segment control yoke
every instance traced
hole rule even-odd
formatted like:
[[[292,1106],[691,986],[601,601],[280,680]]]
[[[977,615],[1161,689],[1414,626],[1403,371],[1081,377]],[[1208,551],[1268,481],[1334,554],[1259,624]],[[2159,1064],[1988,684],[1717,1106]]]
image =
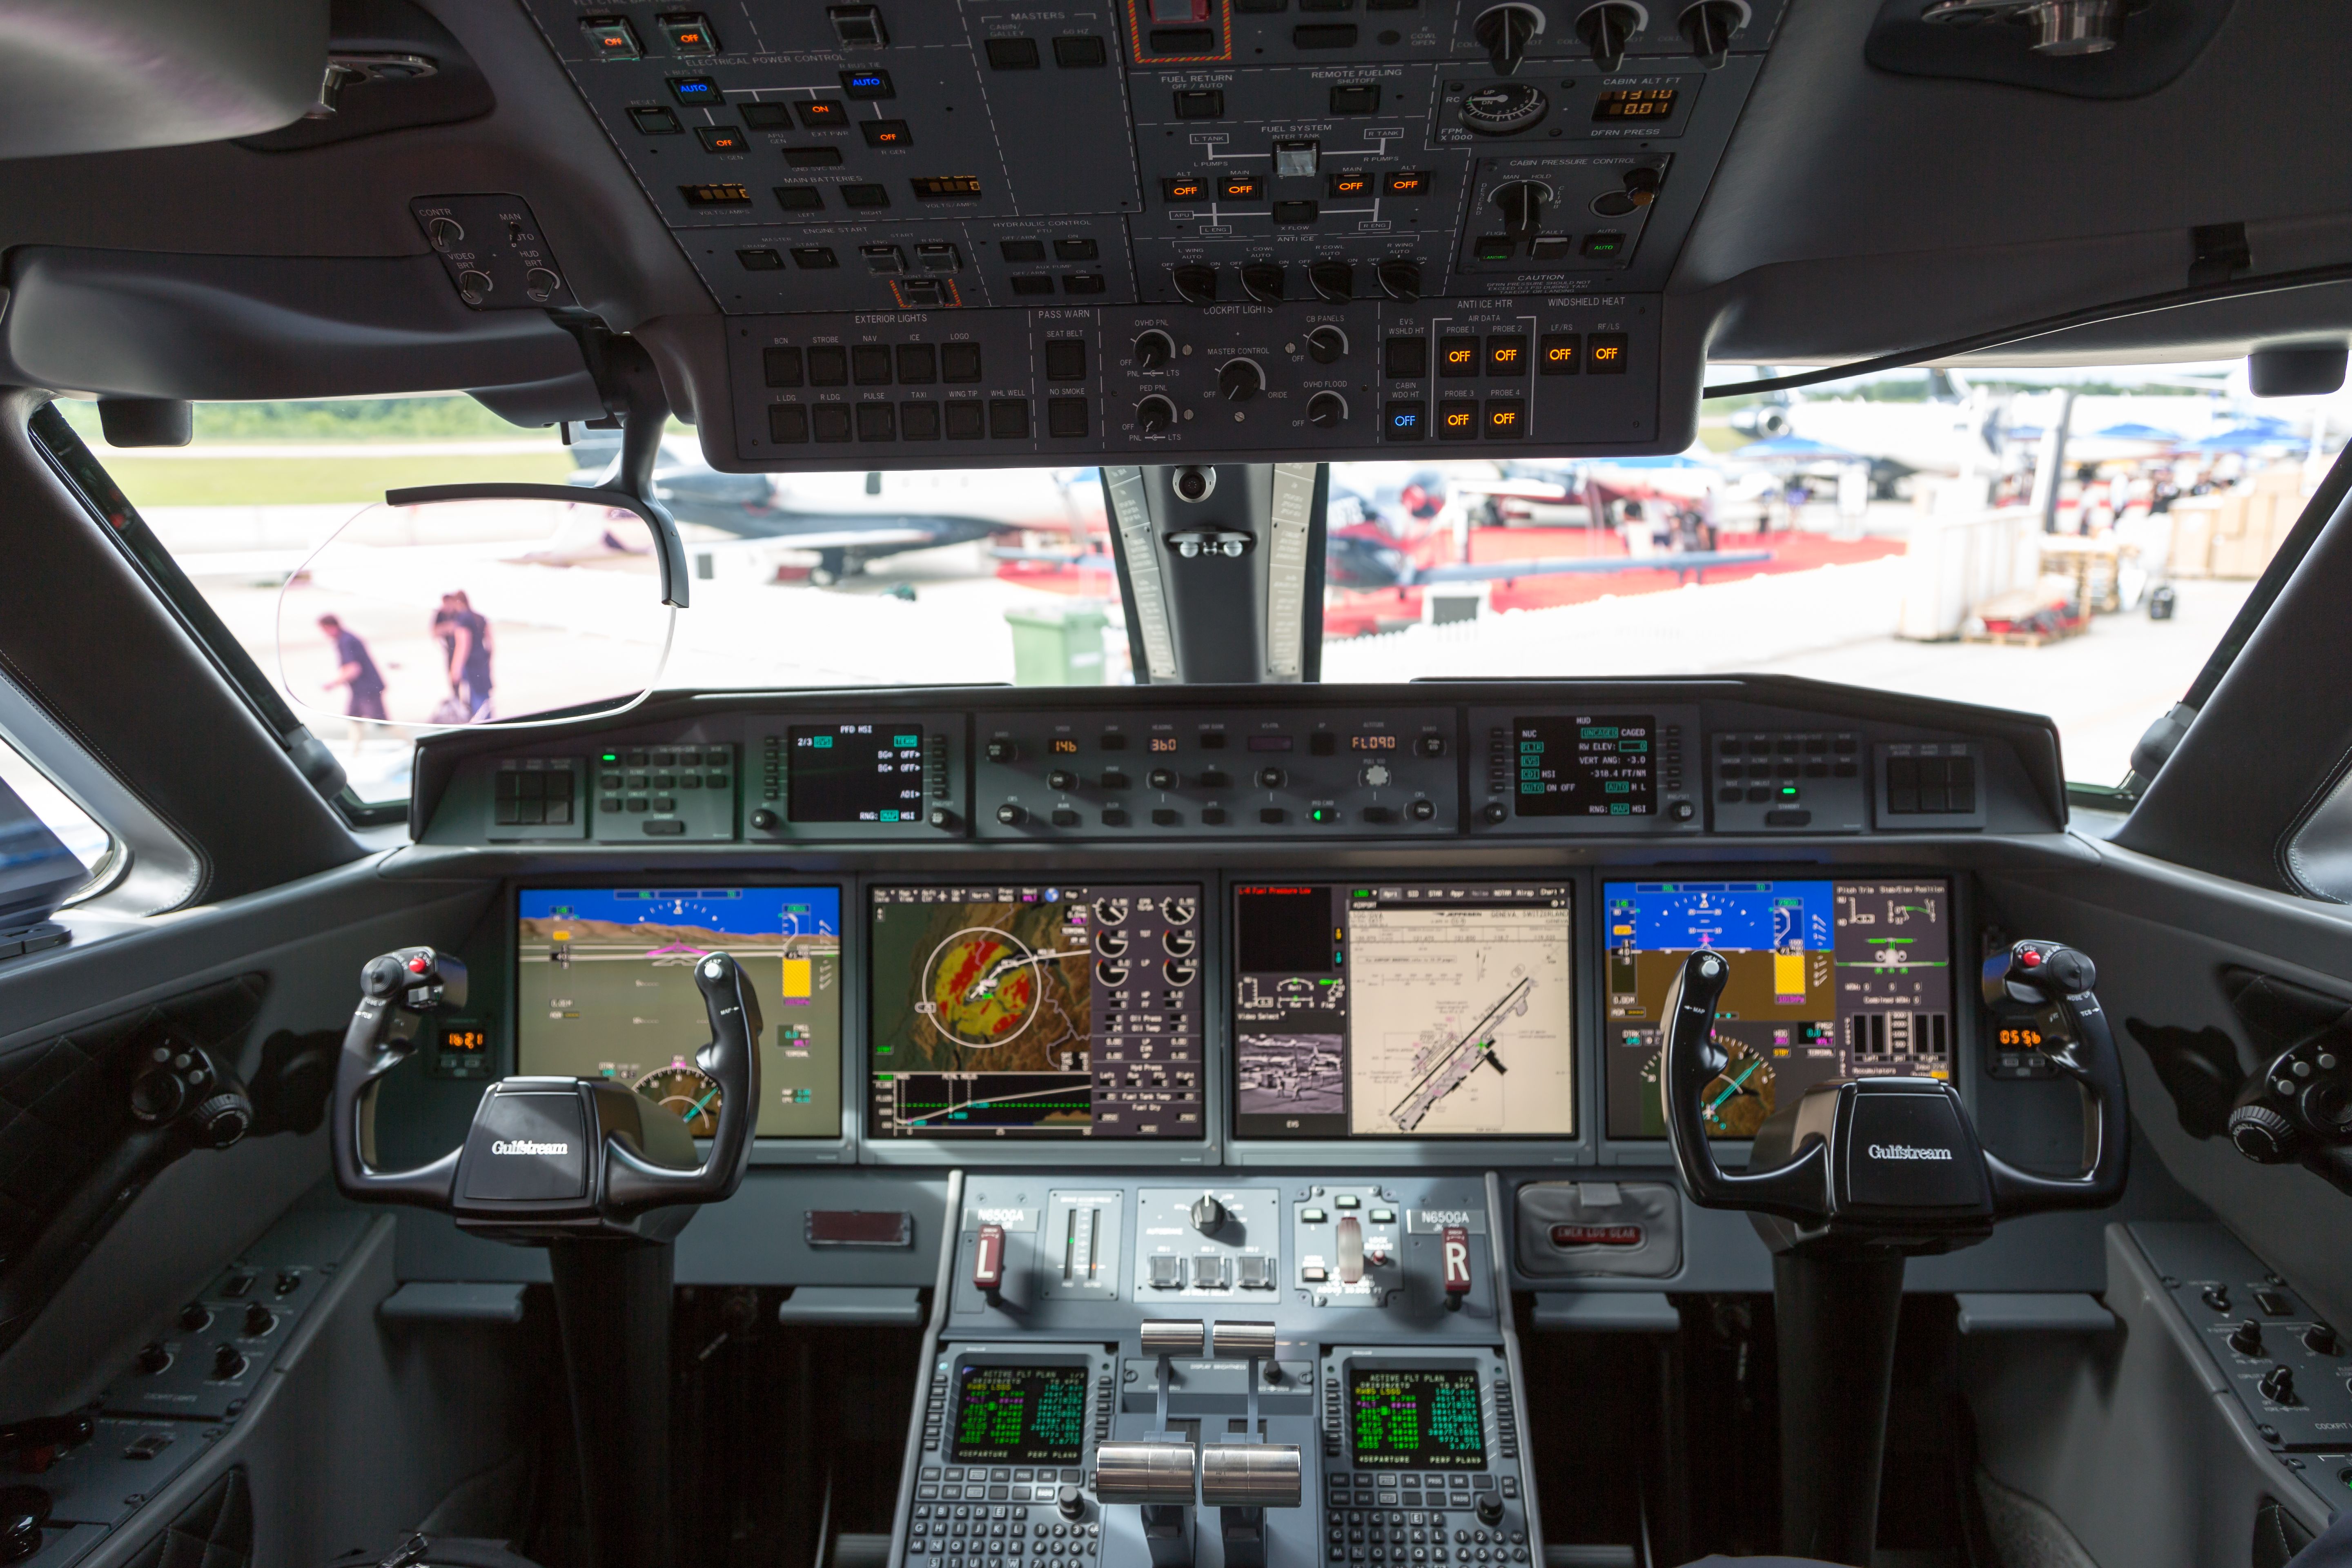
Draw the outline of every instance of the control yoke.
[[[1717,1007],[1732,971],[1724,955],[1705,948],[1691,954],[1667,992],[1661,1105],[1676,1165],[1692,1201],[1702,1206],[1744,1210],[1790,1222],[1789,1244],[1835,1237],[1913,1252],[1941,1251],[1981,1238],[1998,1220],[2050,1209],[2106,1207],[2120,1197],[2126,1173],[2126,1099],[2121,1068],[2105,1015],[2092,990],[2096,970],[2085,955],[2051,942],[2022,940],[1986,962],[1982,978],[1987,1002],[1996,1012],[2029,1009],[2044,1024],[2045,1056],[2082,1093],[2084,1108],[2083,1169],[2073,1176],[2048,1176],[2019,1169],[1982,1148],[1957,1089],[1945,1080],[1917,1078],[1850,1079],[1816,1084],[1793,1106],[1783,1106],[1758,1134],[1748,1172],[1727,1173],[1716,1160],[1704,1123],[1704,1092],[1727,1061],[1712,1037]]]
[[[338,1187],[355,1201],[404,1204],[450,1213],[460,1227],[512,1244],[546,1247],[571,1400],[586,1530],[581,1568],[667,1568],[672,1559],[669,1458],[669,1359],[675,1237],[701,1205],[729,1198],[744,1180],[760,1100],[760,1009],[745,971],[726,953],[704,953],[692,968],[712,1037],[695,1058],[720,1094],[709,1150],[699,1157],[684,1119],[618,1083],[569,1078],[509,1077],[485,1090],[464,1143],[427,1164],[398,1172],[378,1169],[373,1124],[375,1086],[413,1054],[421,1020],[438,1007],[464,1005],[467,978],[462,963],[430,947],[408,947],[373,959],[362,971],[362,997],[345,1037],[331,1104],[331,1137]]]
[[[1701,948],[1686,960],[1664,998],[1661,1104],[1675,1163],[1690,1201],[1706,1207],[1745,1210],[1772,1252],[1780,1394],[1783,1550],[1789,1554],[1858,1565],[1871,1563],[1905,1261],[1909,1255],[1947,1251],[1982,1240],[2000,1219],[2052,1209],[2105,1207],[2120,1198],[2126,1174],[2127,1118],[2121,1068],[2088,957],[2050,941],[2022,941],[1989,958],[1980,975],[1988,1006],[1996,1018],[2030,1016],[2058,1073],[2075,1081],[2084,1105],[2080,1173],[2059,1177],[2021,1171],[1982,1148],[1958,1091],[1947,1080],[1906,1077],[1833,1080],[1811,1085],[1794,1104],[1780,1107],[1756,1133],[1747,1173],[1728,1173],[1718,1165],[1706,1131],[1704,1099],[1728,1062],[1712,1032],[1732,965],[1722,953]]]
[[[442,1006],[463,1006],[467,982],[462,963],[430,947],[413,947],[378,956],[362,971],[362,997],[346,1036],[335,1085],[331,1137],[338,1185],[356,1200],[411,1205],[450,1212],[464,1228],[521,1242],[605,1229],[655,1240],[676,1233],[693,1205],[725,1200],[743,1180],[760,1099],[757,1041],[762,1026],[756,997],[741,966],[725,953],[707,953],[693,968],[712,1037],[694,1058],[720,1089],[716,1130],[707,1154],[698,1156],[692,1138],[677,1114],[620,1085],[595,1079],[509,1077],[488,1089],[464,1144],[425,1165],[394,1172],[376,1168],[373,1091],[378,1081],[411,1057],[422,1016]]]

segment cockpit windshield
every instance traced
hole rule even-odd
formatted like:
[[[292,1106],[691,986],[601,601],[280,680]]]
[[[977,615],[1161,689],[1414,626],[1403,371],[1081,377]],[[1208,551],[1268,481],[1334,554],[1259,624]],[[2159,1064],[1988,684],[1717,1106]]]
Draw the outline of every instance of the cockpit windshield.
[[[1324,681],[1771,672],[2051,714],[2059,722],[2070,779],[2112,787],[2147,726],[2179,699],[2234,619],[2352,425],[2346,397],[2252,400],[2237,363],[1906,373],[1706,404],[1694,446],[1675,456],[1570,461],[1450,460],[1332,465],[1323,561]],[[511,721],[563,700],[562,683],[527,678],[524,660],[573,657],[672,688],[765,689],[999,682],[1044,687],[1120,685],[1137,679],[1098,469],[1087,468],[731,475],[704,463],[692,431],[673,425],[655,473],[655,492],[679,524],[691,606],[673,617],[593,615],[593,653],[563,657],[544,633],[558,566],[611,594],[614,572],[647,571],[646,535],[632,519],[566,526],[552,548],[530,528],[408,526],[381,505],[387,489],[491,479],[593,489],[618,457],[617,433],[521,429],[457,396],[200,405],[185,448],[110,452],[89,404],[64,403],[66,416],[224,622],[338,755],[362,800],[404,795],[412,734],[471,718]],[[331,576],[318,550],[373,504],[341,569],[394,602],[369,617],[322,613],[316,636],[278,648],[280,596]],[[1721,366],[1712,384],[1769,375],[1769,367]]]

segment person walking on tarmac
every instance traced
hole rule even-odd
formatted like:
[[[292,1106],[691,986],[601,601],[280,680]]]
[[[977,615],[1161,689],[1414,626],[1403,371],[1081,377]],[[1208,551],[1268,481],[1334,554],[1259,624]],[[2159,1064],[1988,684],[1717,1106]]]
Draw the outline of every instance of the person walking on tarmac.
[[[337,668],[335,676],[322,686],[329,691],[340,686],[346,689],[346,714],[351,720],[352,749],[356,752],[364,740],[366,721],[385,721],[384,697],[385,683],[363,640],[345,627],[338,616],[331,613],[320,616],[316,623],[333,647]]]
[[[494,648],[488,619],[473,609],[464,590],[453,590],[444,595],[432,627],[445,652],[445,671],[452,697],[436,716],[445,721],[461,723],[478,722],[489,718],[492,694],[491,658]]]

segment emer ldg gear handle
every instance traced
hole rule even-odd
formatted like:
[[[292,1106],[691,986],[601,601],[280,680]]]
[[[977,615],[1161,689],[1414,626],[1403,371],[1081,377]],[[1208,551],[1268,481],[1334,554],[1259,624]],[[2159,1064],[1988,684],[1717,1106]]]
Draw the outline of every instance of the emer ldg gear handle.
[[[712,1037],[695,1058],[720,1089],[715,1136],[701,1154],[679,1117],[621,1085],[593,1079],[509,1077],[486,1089],[465,1143],[425,1165],[397,1171],[376,1166],[373,1088],[413,1055],[423,1016],[441,1007],[464,1005],[467,978],[462,962],[429,947],[413,947],[381,955],[362,971],[362,997],[347,1032],[332,1101],[331,1140],[338,1185],[354,1200],[412,1205],[450,1212],[469,1230],[520,1241],[609,1227],[644,1236],[644,1215],[723,1200],[740,1186],[748,1164],[760,1097],[757,1044],[762,1025],[756,996],[740,963],[723,952],[703,954],[693,969]]]

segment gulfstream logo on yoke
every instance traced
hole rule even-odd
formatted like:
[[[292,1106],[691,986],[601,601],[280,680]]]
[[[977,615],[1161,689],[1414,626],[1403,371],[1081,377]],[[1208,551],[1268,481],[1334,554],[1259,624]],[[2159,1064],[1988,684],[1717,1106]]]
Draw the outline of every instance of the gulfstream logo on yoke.
[[[494,1141],[491,1152],[497,1155],[550,1156],[569,1155],[569,1143],[562,1142],[548,1142],[518,1139]]]
[[[1955,1158],[1951,1150],[1940,1148],[1927,1148],[1898,1144],[1871,1144],[1868,1149],[1869,1155],[1875,1159],[1899,1161],[1949,1161]]]

